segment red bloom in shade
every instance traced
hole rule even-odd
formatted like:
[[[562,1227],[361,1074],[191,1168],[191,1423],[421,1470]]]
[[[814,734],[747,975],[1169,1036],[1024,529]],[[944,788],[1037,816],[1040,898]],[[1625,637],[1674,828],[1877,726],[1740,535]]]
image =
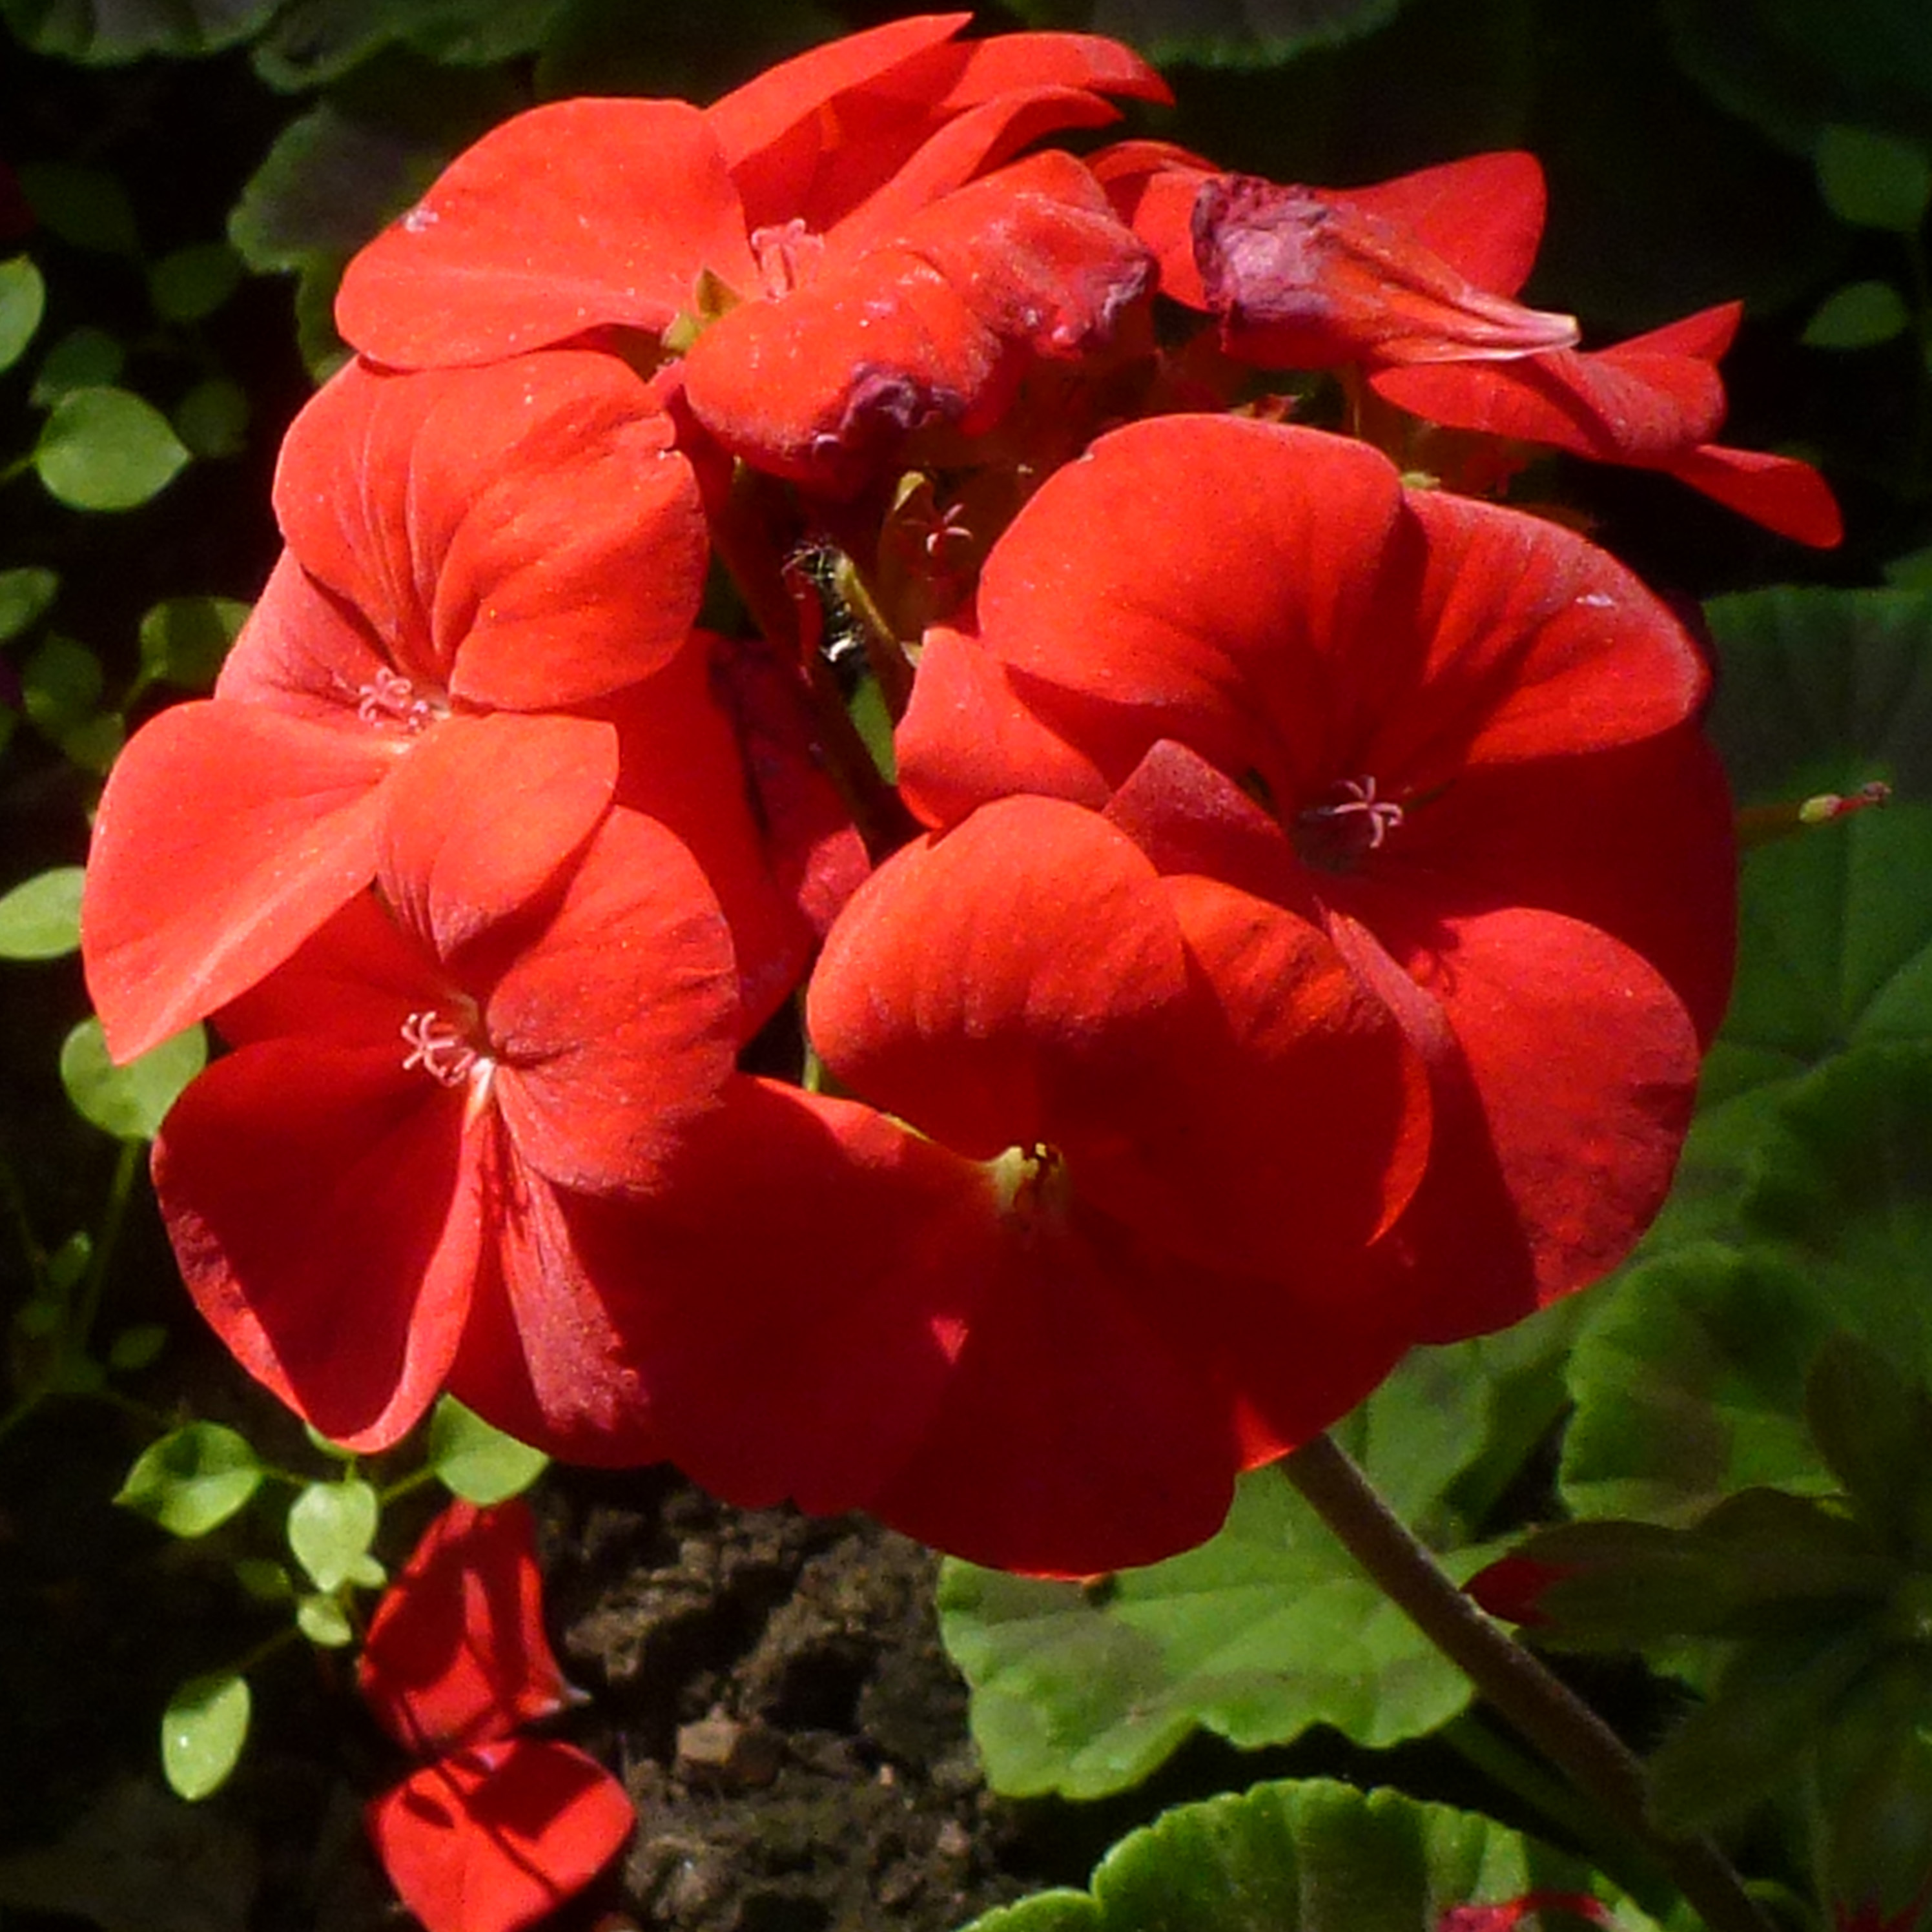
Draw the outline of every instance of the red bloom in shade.
[[[432,1932],[518,1932],[579,1892],[620,1850],[635,1822],[624,1788],[586,1755],[558,1741],[514,1737],[515,1730],[564,1708],[567,1690],[544,1633],[532,1522],[526,1506],[516,1501],[484,1511],[459,1501],[436,1520],[377,1608],[358,1665],[358,1683],[377,1718],[406,1748],[433,1761],[369,1806],[366,1822],[376,1851],[404,1904]]]
[[[611,327],[692,344],[684,371],[694,413],[736,453],[761,467],[838,488],[851,487],[880,438],[938,422],[983,424],[1010,400],[1027,356],[1065,356],[1103,337],[1149,279],[1145,250],[1114,218],[1090,176],[1067,157],[1037,157],[988,183],[980,178],[1045,132],[1113,118],[1104,94],[1167,98],[1163,83],[1124,47],[1089,36],[1041,33],[958,44],[963,14],[902,21],[833,44],[770,72],[705,112],[676,101],[579,100],[542,106],[505,124],[456,160],[418,205],[350,263],[338,307],[343,333],[370,356],[400,368],[479,362]]]
[[[574,1196],[649,1192],[690,1124],[716,1104],[741,1034],[730,938],[716,897],[682,844],[656,822],[622,809],[566,818],[554,770],[532,775],[532,821],[506,815],[489,740],[452,728],[406,761],[377,853],[376,896],[352,898],[275,974],[217,1017],[236,1051],[212,1064],[182,1097],[154,1146],[156,1190],[190,1294],[234,1355],[286,1403],[332,1438],[372,1450],[398,1440],[445,1383],[501,1428],[554,1451],[596,1460],[648,1460],[656,1449],[614,1316],[573,1234]],[[530,721],[522,753],[526,765],[568,764],[578,746],[576,721]]]
[[[1830,490],[1812,468],[1792,459],[1714,444],[1726,402],[1715,364],[1734,336],[1742,306],[1724,304],[1600,352],[1579,351],[1574,319],[1525,309],[1512,299],[1531,272],[1543,227],[1546,193],[1540,164],[1523,152],[1489,153],[1346,191],[1286,186],[1218,173],[1200,158],[1160,143],[1121,143],[1094,163],[1113,200],[1159,256],[1163,292],[1220,317],[1223,347],[1238,360],[1268,368],[1318,368],[1356,362],[1379,396],[1430,422],[1631,466],[1658,469],[1781,534],[1825,548],[1840,541],[1842,526]]]
[[[1662,1201],[1688,1119],[1700,1052],[1726,1001],[1732,943],[1733,841],[1722,776],[1694,723],[1707,682],[1696,650],[1656,599],[1610,557],[1551,524],[1441,493],[1408,491],[1375,452],[1317,432],[1230,418],[1170,418],[1124,428],[1049,480],[994,548],[980,586],[977,636],[931,633],[899,743],[902,790],[929,824],[949,824],[1002,793],[1048,791],[1105,808],[1168,877],[1210,877],[1266,904],[1314,912],[1362,986],[1385,1001],[1430,1067],[1436,1120],[1426,1174],[1378,1255],[1418,1284],[1417,1339],[1450,1339],[1502,1324],[1600,1274],[1624,1255]]]
[[[1450,1908],[1439,1916],[1435,1932],[1514,1932],[1525,1918],[1556,1911],[1603,1928],[1614,1924],[1612,1916],[1602,1901],[1589,1894],[1538,1891],[1504,1901],[1487,1904],[1466,1904]]]
[[[665,669],[685,646],[701,592],[708,550],[696,482],[639,379],[612,358],[575,352],[522,359],[490,369],[401,378],[347,368],[302,412],[283,448],[275,506],[290,544],[220,677],[214,698],[170,708],[137,734],[113,769],[96,826],[82,920],[90,989],[116,1055],[128,1058],[246,990],[370,880],[399,778],[451,726],[494,731],[500,763],[494,782],[523,791],[520,714],[594,704]],[[576,734],[576,754],[550,767],[591,816],[611,798],[618,766],[612,727],[584,718],[544,728]],[[574,811],[564,814],[573,842],[589,828]]]

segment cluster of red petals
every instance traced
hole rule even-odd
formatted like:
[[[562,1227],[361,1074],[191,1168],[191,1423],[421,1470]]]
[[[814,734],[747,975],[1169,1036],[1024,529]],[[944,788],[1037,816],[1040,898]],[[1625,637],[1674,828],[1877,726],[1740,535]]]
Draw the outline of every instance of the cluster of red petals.
[[[518,1734],[567,1708],[571,1696],[545,1637],[532,1520],[526,1504],[514,1501],[486,1510],[458,1501],[436,1519],[377,1607],[358,1662],[358,1682],[364,1700],[382,1727],[422,1765],[368,1808],[367,1826],[376,1852],[404,1904],[430,1932],[517,1932],[548,1917],[584,1888],[620,1850],[634,1825],[634,1811],[622,1786],[590,1757],[562,1741]]]
[[[1814,469],[1793,459],[1715,443],[1726,404],[1717,364],[1735,335],[1742,305],[1724,304],[1601,351],[1580,350],[1574,319],[1527,309],[1513,299],[1531,272],[1544,224],[1546,190],[1539,164],[1520,152],[1487,154],[1347,191],[1286,185],[1221,173],[1199,158],[1158,143],[1124,143],[1096,163],[1116,202],[1158,255],[1162,292],[1218,318],[1222,346],[1236,359],[1266,368],[1306,370],[1358,364],[1382,399],[1432,424],[1514,443],[1556,448],[1598,461],[1661,470],[1779,533],[1820,548],[1837,544],[1843,527],[1832,495]]]

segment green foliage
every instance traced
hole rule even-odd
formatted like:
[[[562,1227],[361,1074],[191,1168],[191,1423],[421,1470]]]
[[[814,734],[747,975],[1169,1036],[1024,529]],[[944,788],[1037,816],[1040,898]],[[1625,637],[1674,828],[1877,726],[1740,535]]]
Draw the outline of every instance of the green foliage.
[[[23,254],[0,262],[0,372],[11,368],[23,354],[39,328],[46,308],[45,280],[32,260]]]
[[[193,1538],[204,1535],[234,1516],[254,1495],[266,1473],[252,1445],[238,1432],[214,1423],[197,1421],[172,1430],[142,1453],[114,1501],[179,1537]]]
[[[193,1802],[210,1796],[224,1783],[233,1769],[246,1739],[251,1717],[251,1696],[246,1680],[232,1672],[218,1672],[194,1678],[182,1684],[168,1704],[161,1723],[161,1760],[167,1783],[178,1796]]]
[[[182,56],[205,54],[246,39],[273,14],[280,0],[0,0],[0,16],[27,46],[40,52],[89,63],[118,64],[157,54]]]
[[[1874,346],[1892,340],[1910,326],[1911,314],[1899,291],[1889,282],[1868,279],[1836,290],[1817,309],[1804,330],[1802,340],[1810,346],[1844,350]]]
[[[380,1514],[380,1502],[374,1487],[352,1475],[343,1480],[310,1483],[302,1489],[290,1507],[287,1524],[290,1548],[319,1591],[328,1593],[350,1582],[377,1588],[382,1574],[370,1552]]]
[[[1395,14],[1404,0],[1088,0],[1085,4],[1066,4],[1066,0],[1035,0],[1018,9],[1025,16],[1054,26],[1075,26],[1128,41],[1156,64],[1186,61],[1222,67],[1264,68],[1285,62],[1306,50],[1353,40],[1381,28]]]
[[[1410,1932],[1444,1924],[1445,1916],[1466,1904],[1503,1904],[1531,1894],[1591,1895],[1594,1883],[1584,1867],[1477,1814],[1320,1780],[1261,1784],[1247,1792],[1179,1808],[1114,1846],[1095,1871],[1090,1892],[1050,1892],[975,1919],[967,1932]],[[1626,1932],[1649,1924],[1631,1906],[1619,1904],[1613,1922]]]
[[[1826,126],[1819,134],[1814,154],[1820,189],[1832,212],[1849,225],[1910,234],[1920,226],[1932,198],[1932,165],[1921,144],[1868,129],[1835,124]]]
[[[92,386],[68,390],[54,404],[32,454],[34,467],[49,493],[74,508],[95,511],[124,510],[146,502],[167,485],[190,460],[190,453],[159,410],[133,392],[112,386]]]
[[[124,1065],[116,1065],[107,1054],[98,1020],[89,1017],[70,1032],[61,1052],[60,1070],[62,1083],[76,1112],[103,1131],[125,1142],[152,1140],[176,1099],[206,1062],[206,1032],[196,1024]]]
[[[83,871],[76,866],[53,868],[21,883],[0,897],[0,959],[29,960],[56,958],[75,952],[80,945],[79,916]]]
[[[150,608],[141,620],[139,632],[141,673],[129,702],[150,683],[165,682],[196,692],[212,688],[222,664],[250,608],[239,600],[211,596],[187,596],[168,598]]]
[[[482,1508],[493,1505],[524,1492],[548,1464],[547,1456],[494,1428],[450,1395],[439,1399],[430,1415],[427,1464],[451,1492]]]

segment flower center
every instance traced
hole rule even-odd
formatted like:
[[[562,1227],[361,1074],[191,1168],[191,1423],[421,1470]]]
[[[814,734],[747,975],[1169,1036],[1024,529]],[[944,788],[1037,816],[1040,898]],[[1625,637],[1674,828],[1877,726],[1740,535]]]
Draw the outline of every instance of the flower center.
[[[1011,1147],[991,1162],[1000,1211],[1018,1225],[1022,1235],[1031,1233],[1045,1218],[1064,1209],[1071,1196],[1071,1186],[1065,1160],[1059,1150],[1042,1142]]]
[[[752,232],[748,239],[760,270],[764,294],[767,299],[778,300],[792,293],[812,278],[824,254],[825,241],[800,218],[794,218],[782,224],[762,227]]]
[[[475,1080],[486,1090],[495,1064],[477,1048],[460,1028],[433,1009],[409,1014],[399,1030],[410,1050],[402,1063],[405,1071],[420,1068],[439,1084],[452,1089]]]
[[[1305,863],[1326,872],[1343,873],[1355,871],[1367,854],[1381,849],[1388,836],[1404,823],[1405,814],[1402,804],[1378,796],[1376,778],[1369,776],[1339,782],[1321,802],[1304,808],[1298,815],[1292,832],[1297,852]]]
[[[411,680],[385,668],[377,671],[373,680],[357,689],[356,715],[363,722],[377,728],[397,726],[411,736],[419,734],[443,714],[442,708],[431,699],[418,695]]]

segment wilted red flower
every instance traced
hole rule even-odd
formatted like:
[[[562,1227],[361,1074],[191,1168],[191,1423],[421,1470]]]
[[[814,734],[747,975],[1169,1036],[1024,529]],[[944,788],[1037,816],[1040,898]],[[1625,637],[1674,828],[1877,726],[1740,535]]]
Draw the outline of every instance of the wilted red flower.
[[[880,439],[939,422],[981,426],[1010,400],[1026,356],[1066,356],[1101,338],[1149,280],[1148,260],[1077,162],[1047,155],[983,178],[1042,133],[1112,118],[1105,94],[1166,98],[1165,85],[1126,48],[1090,36],[1042,33],[956,43],[963,14],[899,22],[823,48],[771,71],[705,112],[674,100],[576,100],[537,108],[503,125],[457,159],[420,202],[350,263],[338,307],[344,334],[376,360],[400,368],[480,362],[609,328],[640,332],[687,356],[683,370],[694,413],[735,452],[760,467],[834,488],[850,487]]]
[[[113,1053],[126,1059],[236,996],[280,962],[373,877],[396,783],[452,724],[496,749],[490,785],[525,800],[531,782],[520,750],[532,712],[591,706],[669,667],[687,643],[709,556],[696,482],[641,381],[614,358],[561,352],[478,370],[397,378],[351,365],[311,401],[287,436],[277,476],[275,504],[289,545],[208,699],[170,707],[137,733],[113,767],[96,825],[82,917],[89,987]],[[541,868],[562,860],[614,791],[619,761],[614,727],[587,718],[546,722],[544,734],[574,733],[576,754],[544,765],[572,797],[563,848],[530,855],[527,824],[506,842]],[[736,789],[722,773],[712,783],[720,800]]]
[[[185,1280],[201,1311],[242,1364],[323,1433],[361,1450],[388,1447],[410,1428],[445,1384],[497,1426],[549,1450],[592,1460],[648,1460],[655,1445],[620,1325],[574,1232],[577,1197],[649,1192],[689,1124],[716,1105],[742,1034],[730,937],[713,892],[683,845],[656,822],[626,810],[530,826],[502,814],[497,766],[472,730],[448,730],[410,756],[395,781],[406,788],[380,840],[375,895],[356,896],[272,976],[217,1016],[235,1051],[211,1065],[182,1095],[154,1146],[155,1186]],[[528,721],[527,764],[567,766],[577,747],[574,721]],[[532,773],[530,797],[540,806],[560,794],[555,769]]]
[[[1602,1273],[1624,1255],[1662,1201],[1688,1123],[1701,1042],[1714,1030],[1726,998],[1732,942],[1733,843],[1722,776],[1694,723],[1707,682],[1697,650],[1657,600],[1605,554],[1550,524],[1444,494],[1403,490],[1391,465],[1367,448],[1316,432],[1227,418],[1186,417],[1130,425],[1048,480],[993,550],[979,589],[977,634],[930,633],[899,746],[902,790],[929,824],[955,824],[987,799],[1023,790],[1054,794],[1102,809],[1166,876],[1214,878],[1270,907],[1308,910],[1365,987],[1388,1004],[1431,1069],[1435,1123],[1428,1168],[1414,1199],[1378,1251],[1418,1283],[1417,1339],[1448,1339],[1502,1324]]]
[[[544,1632],[532,1520],[526,1506],[514,1500],[484,1511],[458,1501],[435,1520],[378,1606],[358,1663],[358,1684],[379,1721],[410,1750],[431,1761],[368,1807],[366,1823],[376,1851],[404,1904],[432,1932],[519,1932],[580,1892],[620,1850],[635,1821],[622,1786],[584,1754],[559,1741],[514,1736],[518,1729],[565,1708],[567,1690]]]

